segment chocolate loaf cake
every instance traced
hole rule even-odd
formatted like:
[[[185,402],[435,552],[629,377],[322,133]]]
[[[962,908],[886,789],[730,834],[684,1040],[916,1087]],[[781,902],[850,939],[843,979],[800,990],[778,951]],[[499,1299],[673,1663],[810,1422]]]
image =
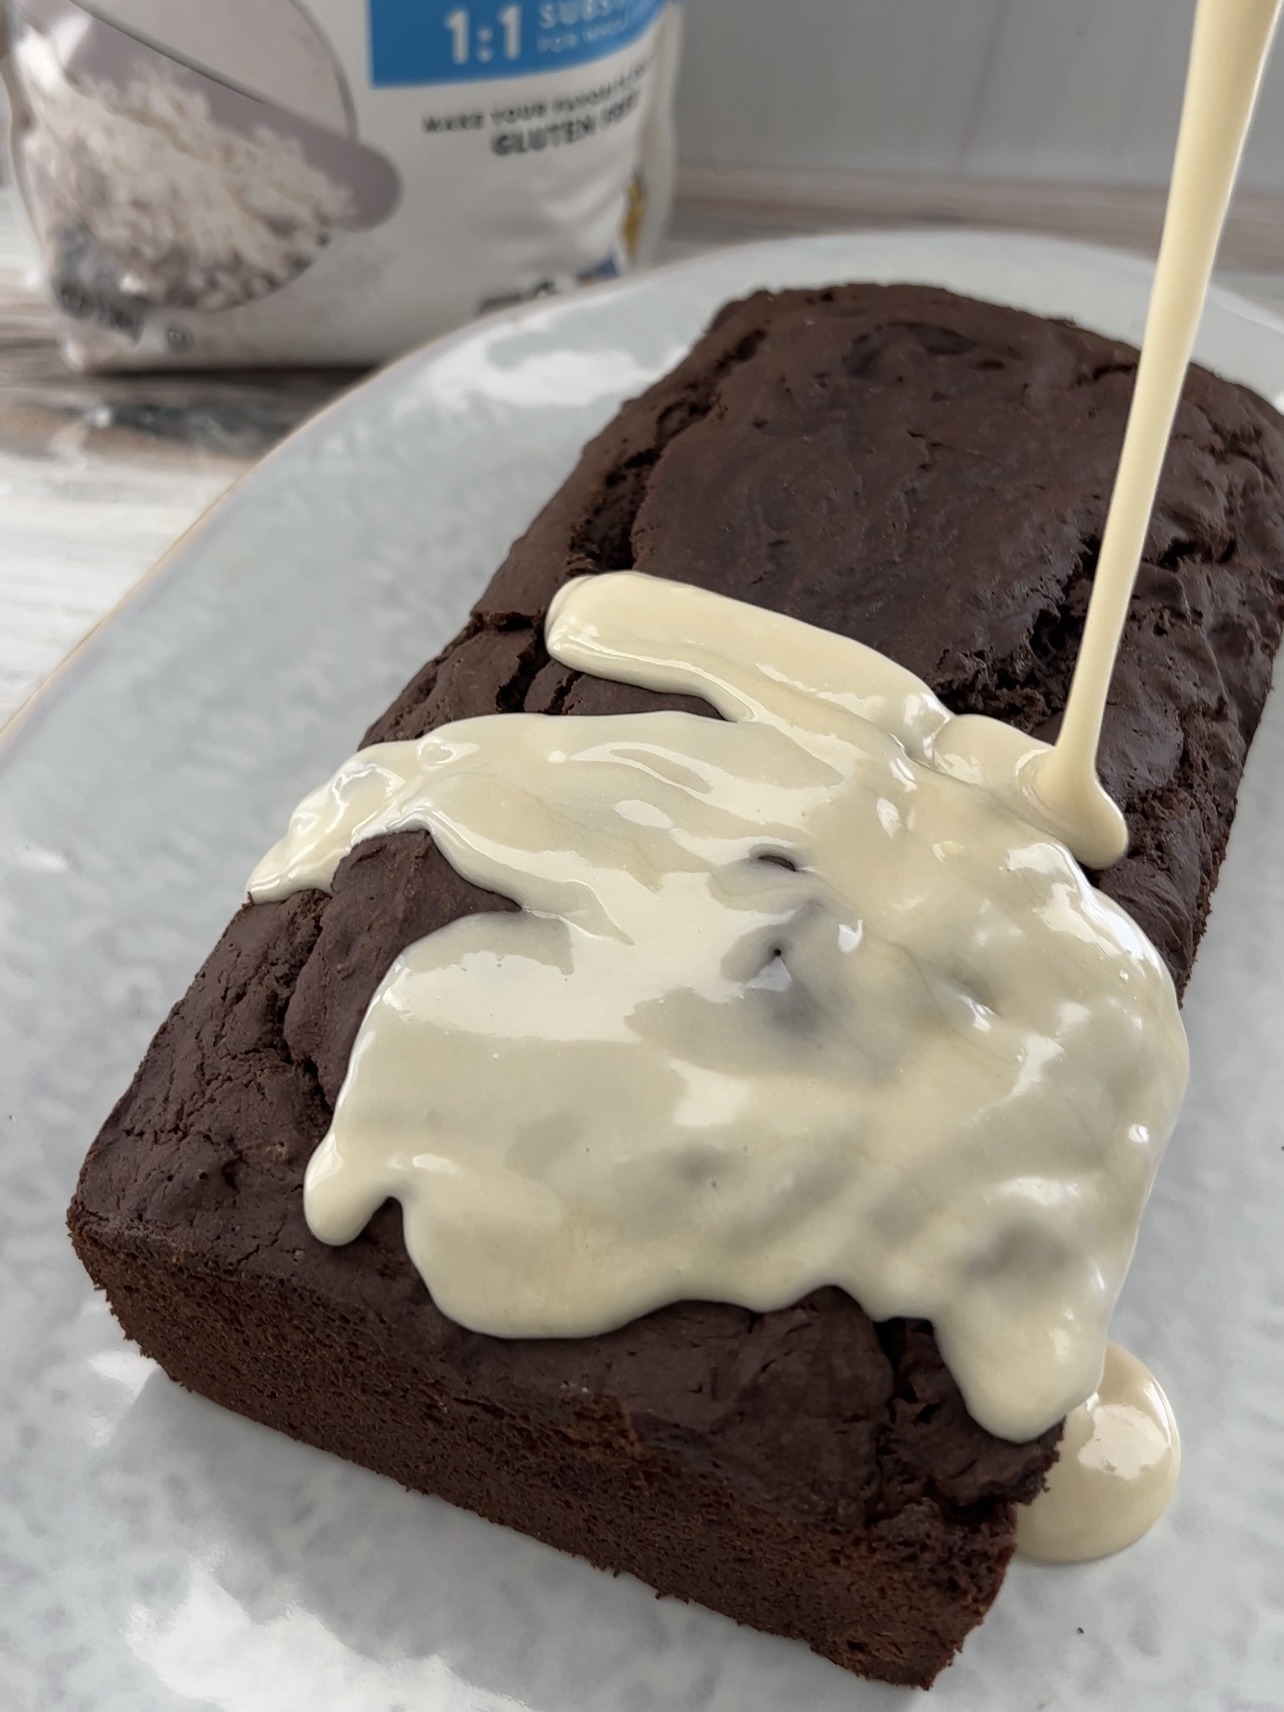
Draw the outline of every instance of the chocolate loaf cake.
[[[774,1314],[682,1302],[604,1337],[512,1342],[468,1332],[439,1313],[404,1253],[397,1207],[387,1203],[356,1242],[328,1249],[303,1221],[302,1173],[328,1125],[355,1034],[374,989],[402,948],[465,913],[512,906],[462,881],[421,832],[363,843],[341,866],[332,889],[242,909],[165,1025],[88,1156],[69,1218],[76,1249],[129,1335],[179,1383],[286,1433],[759,1628],[801,1639],[840,1665],[899,1684],[929,1684],[992,1603],[1013,1548],[1014,1506],[1038,1492],[1060,1429],[1024,1446],[993,1438],[970,1420],[925,1322],[874,1322],[833,1288]],[[1135,351],[1079,329],[923,288],[850,286],[753,298],[725,309],[685,362],[617,417],[503,564],[460,634],[371,728],[366,741],[411,737],[466,716],[518,709],[570,716],[661,706],[646,692],[578,675],[548,659],[541,625],[552,595],[569,577],[632,566],[769,606],[870,644],[922,675],[954,710],[980,711],[1049,737],[1064,704],[1132,384]],[[1248,392],[1196,371],[1189,378],[1120,662],[1104,739],[1102,777],[1129,817],[1131,853],[1099,882],[1133,914],[1184,986],[1198,945],[1284,620],[1284,425]]]

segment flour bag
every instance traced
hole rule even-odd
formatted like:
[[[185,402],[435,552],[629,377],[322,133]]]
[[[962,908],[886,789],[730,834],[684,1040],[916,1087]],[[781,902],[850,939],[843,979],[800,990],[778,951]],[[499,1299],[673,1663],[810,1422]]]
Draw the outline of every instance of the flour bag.
[[[92,0],[9,0],[12,154],[69,362],[80,368],[373,363],[487,309],[615,275],[650,257],[664,221],[672,183],[671,111],[681,18],[674,0]]]

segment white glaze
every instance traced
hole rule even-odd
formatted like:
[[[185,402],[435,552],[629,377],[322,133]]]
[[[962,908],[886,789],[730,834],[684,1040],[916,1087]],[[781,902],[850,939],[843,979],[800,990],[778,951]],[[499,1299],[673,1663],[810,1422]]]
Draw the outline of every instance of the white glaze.
[[[549,615],[549,652],[580,671],[702,695],[724,718],[673,713],[568,719],[498,714],[363,752],[306,801],[250,882],[257,900],[329,883],[344,853],[373,834],[425,826],[458,872],[524,909],[461,919],[408,949],[394,964],[363,1020],[330,1131],[308,1167],[305,1210],[317,1236],[349,1242],[387,1196],[402,1201],[408,1249],[441,1309],[462,1324],[503,1336],[592,1335],[684,1297],[780,1308],[826,1282],[843,1286],[875,1317],[927,1316],[976,1420],[1012,1440],[1033,1437],[1095,1388],[1109,1316],[1134,1245],[1138,1219],[1185,1088],[1186,1048],[1170,976],[1134,923],[1088,884],[1065,848],[1031,823],[1015,774],[1030,745],[993,721],[956,720],[914,675],[855,642],[695,588],[621,572],[571,584]],[[982,785],[953,777],[965,751]]]
[[[1108,1346],[1101,1383],[1090,1397],[1070,1412],[1045,1492],[1018,1513],[1017,1542],[1022,1555],[1045,1562],[1080,1562],[1110,1555],[1137,1542],[1162,1515],[1175,1491],[1180,1465],[1180,1439],[1171,1406],[1156,1379],[1142,1363],[1113,1343]]]
[[[1088,866],[1105,867],[1122,857],[1128,845],[1123,815],[1098,782],[1096,767],[1102,719],[1173,423],[1202,316],[1219,241],[1281,0],[1199,0],[1174,168],[1135,388],[1095,577],[1090,608],[1062,727],[1052,753],[1034,760],[1027,779],[1056,823],[1073,830],[1072,845]]]

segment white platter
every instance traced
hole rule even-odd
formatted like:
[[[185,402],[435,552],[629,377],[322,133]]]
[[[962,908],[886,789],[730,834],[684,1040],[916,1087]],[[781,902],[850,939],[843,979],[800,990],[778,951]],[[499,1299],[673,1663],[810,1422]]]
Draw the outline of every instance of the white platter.
[[[860,1683],[803,1650],[673,1602],[278,1437],[180,1391],[125,1343],[71,1256],[61,1221],[82,1154],[151,1037],[238,901],[245,876],[302,791],[339,760],[390,695],[453,632],[509,542],[568,471],[583,440],[684,350],[720,301],[762,285],[901,278],[939,283],[1138,337],[1150,270],[1131,258],[1030,238],[914,232],[799,240],[730,251],[577,297],[505,314],[408,358],[338,403],[280,448],[211,513],[0,738],[0,1708],[21,1712],[412,1712],[830,1712],[907,1707],[917,1696]],[[1284,1091],[1284,701],[1275,697],[1252,755],[1230,853],[1186,1009],[1194,1056],[1193,1091],[1146,1222],[1117,1329],[1168,1386],[1185,1432],[1180,1496],[1162,1526],[1127,1555],[1070,1571],[1015,1566],[993,1614],[931,1696],[939,1712],[1268,1712],[1284,1702]],[[1276,400],[1284,396],[1284,322],[1223,296],[1205,317],[1201,360]]]

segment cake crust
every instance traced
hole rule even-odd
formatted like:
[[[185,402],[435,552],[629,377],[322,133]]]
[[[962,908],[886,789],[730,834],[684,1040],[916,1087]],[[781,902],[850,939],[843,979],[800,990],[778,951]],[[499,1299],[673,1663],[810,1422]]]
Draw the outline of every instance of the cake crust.
[[[842,1665],[901,1684],[928,1684],[992,1602],[1013,1547],[1013,1505],[1039,1490],[1059,1429],[1024,1447],[990,1437],[970,1420],[925,1323],[871,1321],[836,1289],[767,1316],[720,1304],[678,1304],[602,1338],[508,1342],[468,1332],[440,1315],[406,1257],[393,1205],[347,1248],[325,1249],[303,1223],[301,1175],[328,1122],[365,1006],[396,955],[415,939],[472,910],[512,907],[460,879],[422,833],[362,844],[339,868],[333,891],[243,908],[162,1030],[87,1157],[69,1217],[75,1247],[129,1334],[180,1383],[285,1432],[758,1627],[800,1638]],[[631,567],[770,606],[875,646],[925,678],[954,710],[990,714],[1049,738],[1064,705],[1135,368],[1135,351],[1082,330],[924,288],[853,286],[752,298],[727,308],[680,367],[620,413],[504,562],[462,632],[372,726],[365,741],[415,737],[453,719],[516,709],[569,716],[684,704],[578,674],[548,659],[541,627],[551,597],[568,577]],[[1179,416],[1103,734],[1102,779],[1128,815],[1133,848],[1100,882],[1151,936],[1183,988],[1205,920],[1284,618],[1284,434],[1275,413],[1246,391],[1194,370]]]

